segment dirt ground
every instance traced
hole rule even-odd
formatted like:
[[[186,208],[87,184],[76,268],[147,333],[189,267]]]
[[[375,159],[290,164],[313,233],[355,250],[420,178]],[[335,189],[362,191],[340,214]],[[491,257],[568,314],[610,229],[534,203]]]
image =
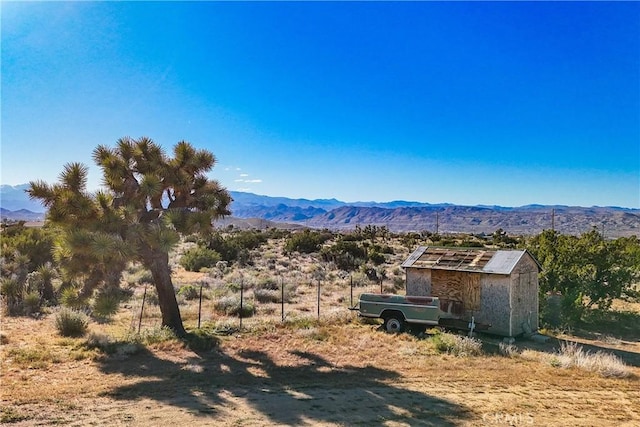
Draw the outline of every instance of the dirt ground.
[[[428,340],[408,334],[390,335],[379,330],[378,326],[359,322],[324,324],[298,329],[275,326],[269,330],[221,336],[215,349],[196,353],[174,341],[158,343],[134,354],[122,352],[106,356],[83,347],[84,338],[70,339],[56,336],[52,314],[44,319],[2,318],[1,379],[2,421],[17,426],[71,425],[148,426],[170,425],[229,426],[349,426],[353,425],[416,426],[640,426],[640,342],[580,340],[594,350],[616,351],[630,367],[632,374],[629,378],[608,378],[576,368],[562,368],[536,360],[491,354],[497,342],[488,341],[485,356],[465,357],[437,354]],[[522,340],[515,345],[553,353],[557,341],[540,344]],[[107,326],[91,324],[93,331]]]

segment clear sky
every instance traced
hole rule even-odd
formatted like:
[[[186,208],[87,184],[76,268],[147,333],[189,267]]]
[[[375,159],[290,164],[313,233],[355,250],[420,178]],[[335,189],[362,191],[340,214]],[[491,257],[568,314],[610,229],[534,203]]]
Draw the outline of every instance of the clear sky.
[[[150,137],[168,149],[181,139],[212,151],[219,160],[211,175],[231,190],[297,198],[337,198],[344,201],[388,201],[400,199],[434,203],[521,205],[529,204],[608,205],[640,208],[640,2],[352,2],[246,2],[1,2],[1,183],[15,185],[38,179],[54,182],[66,162],[79,161],[91,166],[90,185],[97,188],[102,177],[90,158],[97,144],[113,145],[120,136]]]

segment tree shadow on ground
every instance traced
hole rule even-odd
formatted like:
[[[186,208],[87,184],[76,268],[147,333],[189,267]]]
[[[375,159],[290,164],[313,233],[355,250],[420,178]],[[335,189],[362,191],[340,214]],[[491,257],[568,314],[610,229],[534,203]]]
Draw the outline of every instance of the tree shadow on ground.
[[[119,374],[140,380],[132,384],[123,385],[107,393],[112,398],[123,400],[146,398],[183,409],[195,415],[208,418],[213,423],[234,407],[237,400],[241,399],[259,413],[258,417],[279,425],[299,425],[310,423],[349,425],[380,425],[388,420],[426,426],[454,426],[471,416],[470,410],[460,405],[422,392],[404,388],[399,373],[374,367],[336,366],[317,354],[294,350],[288,352],[286,365],[276,363],[267,353],[257,350],[243,351],[234,357],[217,350],[199,354],[194,353],[188,360],[177,362],[160,358],[148,350],[144,350],[125,361],[107,357],[101,362],[101,370],[108,374]]]

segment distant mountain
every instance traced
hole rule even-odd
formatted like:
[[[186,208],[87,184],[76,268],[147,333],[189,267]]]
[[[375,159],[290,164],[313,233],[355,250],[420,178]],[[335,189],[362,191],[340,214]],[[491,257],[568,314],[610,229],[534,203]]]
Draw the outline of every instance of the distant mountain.
[[[25,190],[30,186],[27,184],[23,184],[15,186],[7,185],[0,185],[0,207],[8,210],[15,211],[26,209],[35,212],[43,213],[46,210],[40,202],[36,201],[30,200]]]
[[[385,226],[393,231],[427,231],[478,233],[492,233],[500,228],[510,233],[532,235],[553,227],[562,233],[579,234],[596,227],[610,237],[640,235],[640,209],[613,207],[583,207],[532,205],[518,207],[488,206],[461,206],[450,204],[433,204],[417,202],[397,201],[383,203],[373,202],[342,202],[335,199],[319,200],[277,198],[246,193],[232,192],[233,202],[231,207],[234,217],[247,218],[255,217],[274,221],[301,224],[309,227],[348,230],[357,226],[374,225]]]
[[[516,208],[500,209],[485,207],[456,206],[388,209],[372,207],[358,207],[346,206],[331,211],[305,222],[312,227],[336,229],[352,229],[357,225],[364,226],[369,224],[388,227],[391,231],[419,231],[424,230],[443,233],[455,232],[474,233],[491,233],[501,228],[509,233],[531,235],[553,227],[557,230],[567,234],[580,234],[595,227],[609,237],[640,235],[640,210],[634,210],[615,208],[588,208],[576,207],[554,208]]]
[[[0,208],[0,220],[5,219],[11,220],[22,221],[36,222],[44,220],[45,214],[40,212],[41,213],[34,212],[24,209],[13,211],[2,208]]]
[[[511,234],[536,234],[553,226],[560,232],[570,234],[580,234],[595,227],[609,237],[640,235],[640,209],[613,207],[586,207],[531,205],[518,207],[488,206],[462,206],[450,204],[432,204],[412,201],[372,202],[344,202],[334,199],[294,199],[283,197],[273,197],[232,191],[233,202],[230,207],[233,217],[226,222],[217,222],[220,227],[238,222],[233,226],[244,227],[270,227],[279,222],[282,227],[301,226],[346,230],[359,226],[372,225],[385,226],[393,231],[415,231],[481,233],[492,233],[500,228]],[[0,185],[0,217],[32,221],[42,217],[45,210],[39,203],[30,200],[24,191],[29,185],[16,186]]]

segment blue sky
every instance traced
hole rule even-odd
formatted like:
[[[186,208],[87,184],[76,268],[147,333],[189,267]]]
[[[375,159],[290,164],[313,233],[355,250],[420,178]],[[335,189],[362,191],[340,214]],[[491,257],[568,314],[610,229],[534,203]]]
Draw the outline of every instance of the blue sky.
[[[640,208],[640,3],[634,2],[441,2],[324,2],[302,3],[276,2],[104,2],[24,3],[2,1],[1,183],[15,185],[38,179],[54,182],[66,162],[79,161],[91,166],[90,187],[98,187],[101,175],[91,161],[91,151],[99,144],[113,145],[120,136],[148,136],[168,149],[181,139],[212,151],[219,160],[211,175],[230,189],[277,196],[368,201],[413,200],[421,202],[518,206],[527,204],[608,205]]]

